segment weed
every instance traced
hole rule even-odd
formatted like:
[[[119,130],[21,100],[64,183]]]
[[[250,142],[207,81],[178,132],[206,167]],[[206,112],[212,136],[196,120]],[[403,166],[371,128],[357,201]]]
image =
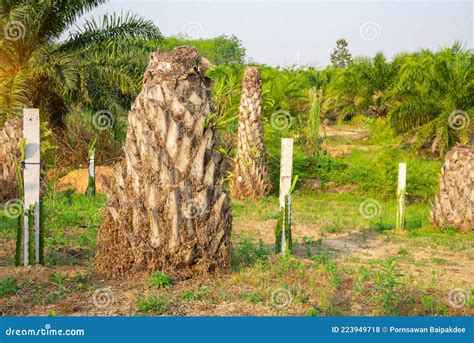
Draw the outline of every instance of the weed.
[[[172,287],[171,278],[169,275],[164,272],[160,271],[157,271],[152,274],[151,275],[148,282],[148,287],[157,289],[160,288],[165,288],[167,289]]]
[[[67,291],[65,283],[69,280],[66,273],[55,272],[50,275],[51,283],[58,288],[57,289],[57,290],[59,294],[63,294]]]
[[[37,286],[36,288],[35,286],[34,303],[36,305],[41,305],[42,303],[42,299],[43,299],[42,295],[42,291],[41,287]]]
[[[327,256],[326,252],[320,252],[317,254],[312,256],[311,259],[315,262],[319,264],[325,264],[329,259],[328,254]]]
[[[264,242],[260,240],[256,243],[251,235],[242,235],[240,240],[238,240],[234,246],[234,250],[232,256],[232,265],[234,269],[238,269],[244,266],[248,266],[253,264],[258,261],[266,258],[271,253],[270,249],[266,248]]]
[[[403,285],[402,279],[403,275],[396,272],[396,268],[397,262],[392,258],[387,258],[384,262],[381,271],[377,274],[376,279],[376,288],[379,295],[379,300],[386,314],[392,314],[396,315],[397,300],[399,295],[397,289]]]
[[[327,272],[334,287],[337,288],[340,286],[341,282],[340,276],[337,264],[333,261],[331,260],[327,262],[326,262],[324,266],[326,271]]]
[[[291,270],[303,270],[304,268],[304,264],[300,261],[294,258],[292,255],[288,254],[284,254],[279,256],[278,265],[278,272],[281,274],[285,273]]]
[[[182,293],[181,294],[181,299],[186,301],[190,301],[201,300],[208,296],[209,295],[211,291],[209,287],[205,286],[201,286],[198,290],[186,290]]]
[[[364,288],[364,283],[370,279],[370,273],[368,268],[362,265],[359,269],[358,274],[355,280],[355,287],[354,287],[357,292],[362,292]]]
[[[151,295],[145,298],[140,298],[138,302],[138,312],[143,313],[155,312],[156,313],[162,313],[166,311],[170,308],[171,304],[170,300],[166,299],[166,298],[154,295]]]
[[[306,316],[312,316],[310,317],[318,316],[319,314],[319,312],[315,309],[308,309],[305,313]]]
[[[423,306],[424,310],[426,314],[431,316],[442,315],[447,315],[447,308],[445,304],[438,304],[436,301],[435,297],[431,295],[423,295],[420,297],[420,301]]]
[[[19,289],[18,281],[13,278],[9,277],[4,279],[0,280],[0,297],[4,297],[15,294]]]
[[[243,292],[242,291],[241,296],[247,303],[255,304],[263,302],[264,299],[263,298],[260,294],[249,292]]]
[[[311,259],[318,264],[322,265],[327,273],[331,281],[335,288],[339,288],[341,281],[340,276],[337,264],[324,252],[321,252],[316,255],[314,255]]]

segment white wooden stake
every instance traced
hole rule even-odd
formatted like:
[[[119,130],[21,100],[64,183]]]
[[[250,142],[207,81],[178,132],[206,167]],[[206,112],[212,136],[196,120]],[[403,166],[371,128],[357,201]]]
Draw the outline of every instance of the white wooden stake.
[[[89,177],[94,178],[95,178],[95,150],[94,148],[91,152],[90,156],[89,165]]]
[[[88,172],[89,176],[88,182],[87,195],[92,196],[90,195],[95,195],[95,149],[92,149],[90,153],[89,162]],[[92,189],[90,188],[91,186],[91,179],[92,181]]]
[[[288,194],[291,187],[292,171],[293,144],[293,139],[289,138],[282,138],[281,143],[281,158],[280,181],[280,186],[279,203],[280,207],[284,212],[285,202],[285,196]],[[283,219],[282,233],[281,252],[283,255],[286,251],[286,231],[285,233],[287,219],[284,214]]]
[[[24,174],[24,209],[28,210],[32,204],[35,208],[34,213],[34,231],[35,261],[39,264],[39,214],[40,192],[40,130],[39,109],[23,109],[23,136],[26,140],[25,149]],[[24,231],[24,266],[28,265],[28,245],[29,239],[28,226],[28,220],[25,220]]]
[[[405,204],[406,182],[406,173],[407,167],[406,163],[399,163],[398,179],[397,198],[397,218],[396,229],[405,229]]]
[[[292,169],[293,145],[293,138],[282,138],[281,143],[281,158],[280,181],[280,185],[279,202],[280,208],[285,207],[285,197],[288,193],[291,187]]]

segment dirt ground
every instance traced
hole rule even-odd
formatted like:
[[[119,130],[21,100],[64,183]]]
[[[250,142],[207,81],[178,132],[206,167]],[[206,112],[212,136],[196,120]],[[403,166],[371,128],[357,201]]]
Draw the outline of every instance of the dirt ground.
[[[61,192],[65,191],[69,189],[75,190],[78,194],[85,194],[88,184],[88,169],[84,168],[73,171],[69,173],[65,176],[59,179],[58,184],[58,191]],[[102,194],[106,194],[109,183],[110,178],[112,174],[112,168],[104,166],[97,166],[95,170],[96,174],[96,192]]]
[[[147,275],[138,275],[132,279],[120,280],[109,279],[95,273],[90,261],[83,266],[68,266],[0,267],[0,278],[13,277],[24,283],[30,280],[32,285],[21,288],[12,298],[0,298],[0,307],[5,315],[45,315],[53,313],[59,315],[137,315],[137,302],[142,296],[157,293],[147,288]],[[358,266],[362,263],[381,259],[395,255],[402,249],[408,251],[406,258],[400,259],[399,267],[402,274],[421,288],[429,287],[435,275],[437,286],[443,289],[451,289],[463,285],[474,285],[474,266],[469,252],[454,253],[448,249],[433,249],[427,246],[419,246],[408,240],[405,234],[394,232],[390,235],[368,234],[354,232],[324,235],[321,248],[328,250],[339,265],[349,268]],[[244,276],[253,280],[252,272],[224,272],[216,275],[203,276],[187,280],[175,280],[172,290],[163,290],[158,293],[173,300],[173,304],[164,314],[168,315],[219,316],[272,315],[303,315],[314,307],[319,308],[310,301],[304,302],[292,301],[291,306],[280,308],[268,305],[268,302],[248,303],[241,295],[254,292],[258,285],[252,285],[252,281],[243,280]],[[305,247],[301,244],[302,238],[316,240],[320,238],[316,225],[294,225],[295,258],[306,264]],[[270,220],[263,222],[239,222],[238,226],[248,233],[255,235],[270,247],[273,241],[272,230],[274,222]],[[68,281],[66,287],[66,295],[53,303],[49,304],[44,300],[46,295],[55,294],[56,285],[50,280],[53,272],[63,273],[70,280],[86,276],[82,281]],[[210,292],[205,298],[194,301],[180,301],[180,294],[191,289],[195,290],[201,287],[209,288]],[[353,284],[354,280],[344,279],[336,297],[342,302],[351,302]],[[354,301],[345,315],[351,314],[368,315],[371,311]],[[459,309],[450,309],[452,315],[474,315],[472,307],[466,307]],[[325,277],[321,276],[319,288],[333,294]],[[442,260],[444,264],[438,265],[432,261]],[[94,300],[96,292],[99,292],[99,300]],[[273,295],[264,294],[268,299]],[[271,260],[277,257],[271,256]]]

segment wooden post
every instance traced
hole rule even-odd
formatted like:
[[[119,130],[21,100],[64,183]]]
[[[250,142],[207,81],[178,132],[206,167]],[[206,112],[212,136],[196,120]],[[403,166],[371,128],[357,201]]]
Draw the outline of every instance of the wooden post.
[[[289,138],[282,138],[281,143],[281,158],[280,181],[280,189],[279,200],[280,210],[284,209],[283,210],[284,215],[283,216],[282,239],[281,244],[281,253],[284,254],[287,248],[286,245],[286,228],[288,221],[287,214],[285,210],[285,199],[288,194],[291,187],[292,177],[292,168],[293,146],[293,139]]]
[[[406,183],[406,169],[407,167],[406,163],[399,163],[398,181],[397,198],[397,216],[396,229],[405,229],[405,205]]]
[[[23,136],[26,140],[25,149],[25,161],[22,161],[24,166],[24,207],[25,211],[29,211],[30,207],[34,208],[34,225],[34,240],[35,262],[39,264],[39,240],[40,220],[39,216],[40,198],[40,130],[39,109],[23,109]],[[25,214],[24,235],[24,266],[28,265],[29,257],[28,249],[29,239],[29,234],[28,230],[29,224],[28,216]]]

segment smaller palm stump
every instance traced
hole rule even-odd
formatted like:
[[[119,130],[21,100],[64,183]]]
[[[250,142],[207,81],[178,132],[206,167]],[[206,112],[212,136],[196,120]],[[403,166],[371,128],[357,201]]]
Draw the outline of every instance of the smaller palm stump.
[[[458,145],[450,150],[446,155],[439,186],[439,191],[435,198],[433,209],[431,213],[432,221],[439,226],[451,226],[466,231],[474,229],[474,216],[473,212],[474,206],[474,147],[465,145]]]

